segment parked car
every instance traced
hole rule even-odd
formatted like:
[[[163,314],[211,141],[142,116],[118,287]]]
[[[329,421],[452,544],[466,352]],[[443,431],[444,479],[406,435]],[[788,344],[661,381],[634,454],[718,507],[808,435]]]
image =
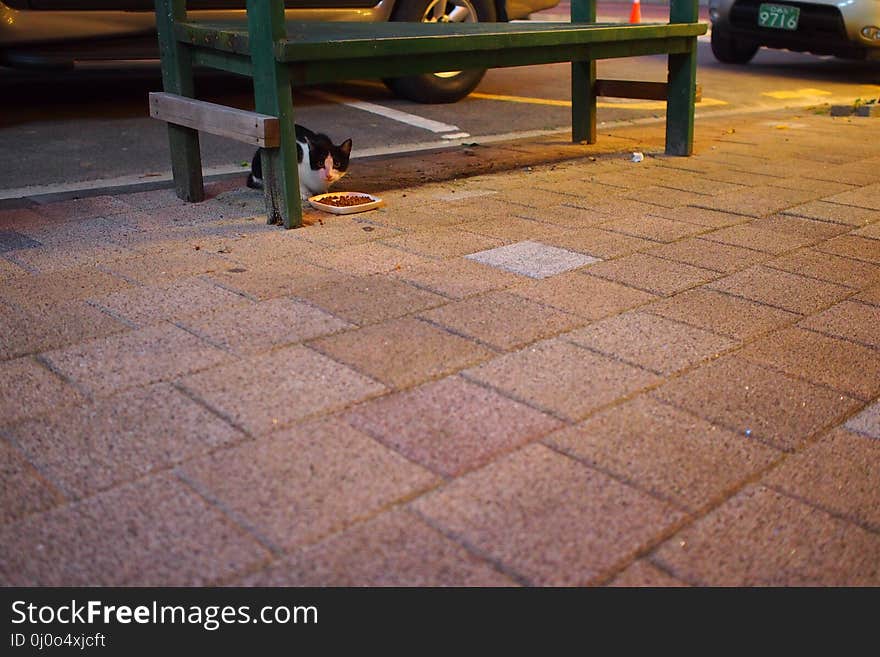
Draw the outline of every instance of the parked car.
[[[711,22],[711,45],[713,53],[718,60],[727,63],[745,64],[752,59],[760,47],[778,48],[851,59],[880,59],[880,0],[812,0],[805,2],[750,0],[709,0],[709,14]]]
[[[64,68],[125,60],[157,59],[153,0],[1,0],[0,5],[0,64],[9,67]],[[531,13],[556,6],[560,0],[286,0],[287,17],[292,20],[353,21],[492,22],[526,18]],[[470,93],[483,77],[484,69],[460,70],[384,80],[397,95],[421,102],[455,102]],[[244,16],[245,0],[190,0],[186,5],[193,15],[209,20]]]

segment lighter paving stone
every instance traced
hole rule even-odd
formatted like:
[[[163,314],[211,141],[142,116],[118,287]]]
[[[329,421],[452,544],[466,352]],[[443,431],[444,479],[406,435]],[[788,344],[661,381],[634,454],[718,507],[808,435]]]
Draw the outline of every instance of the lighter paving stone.
[[[844,426],[849,430],[863,434],[872,438],[880,440],[880,402],[876,402],[870,405],[857,415],[850,419]]]
[[[525,241],[464,256],[472,260],[529,277],[539,279],[558,274],[600,261],[600,259],[533,241]]]

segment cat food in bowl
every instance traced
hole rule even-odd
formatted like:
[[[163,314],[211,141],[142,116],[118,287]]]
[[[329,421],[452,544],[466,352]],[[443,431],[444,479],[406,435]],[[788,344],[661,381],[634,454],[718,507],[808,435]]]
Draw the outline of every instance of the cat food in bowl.
[[[334,192],[313,196],[308,199],[311,206],[322,211],[338,214],[346,214],[360,212],[375,209],[383,203],[380,198],[366,193],[350,192]]]

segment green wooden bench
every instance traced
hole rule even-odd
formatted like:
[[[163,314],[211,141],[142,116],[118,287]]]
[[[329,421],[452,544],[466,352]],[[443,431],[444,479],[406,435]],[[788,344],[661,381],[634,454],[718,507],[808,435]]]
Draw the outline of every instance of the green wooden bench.
[[[596,60],[657,54],[668,54],[668,77],[666,83],[619,83],[612,85],[617,96],[667,99],[666,154],[686,156],[692,154],[696,72],[696,40],[708,27],[698,22],[698,0],[671,0],[669,24],[596,24],[596,0],[571,0],[571,23],[524,22],[518,23],[309,23],[285,22],[283,0],[247,0],[247,20],[219,22],[188,21],[186,0],[156,0],[157,23],[165,94],[151,95],[151,113],[168,122],[173,174],[178,197],[196,202],[204,198],[198,131],[202,130],[235,138],[263,147],[262,164],[268,221],[290,228],[302,224],[297,170],[292,87],[350,79],[387,78],[440,71],[571,62],[573,142],[596,142],[596,99],[602,81],[596,81]],[[211,67],[253,78],[256,112],[239,111],[194,99],[193,66]]]

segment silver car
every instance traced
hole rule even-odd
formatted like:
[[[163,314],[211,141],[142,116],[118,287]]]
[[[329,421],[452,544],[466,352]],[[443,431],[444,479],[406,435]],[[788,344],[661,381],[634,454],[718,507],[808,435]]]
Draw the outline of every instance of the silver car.
[[[0,65],[9,67],[48,68],[67,68],[105,62],[153,59],[157,57],[153,0],[0,0]],[[352,21],[492,22],[526,18],[531,13],[556,6],[560,0],[286,0],[287,16],[291,20]],[[453,71],[384,80],[397,95],[421,102],[454,102],[470,93],[480,81],[486,70]],[[194,16],[204,19],[243,17],[246,0],[188,0],[187,7]]]
[[[713,53],[720,62],[744,64],[750,61],[760,47],[776,48],[853,59],[880,59],[880,0],[814,0],[793,2],[770,0],[709,0],[709,14],[711,22],[711,44]]]

